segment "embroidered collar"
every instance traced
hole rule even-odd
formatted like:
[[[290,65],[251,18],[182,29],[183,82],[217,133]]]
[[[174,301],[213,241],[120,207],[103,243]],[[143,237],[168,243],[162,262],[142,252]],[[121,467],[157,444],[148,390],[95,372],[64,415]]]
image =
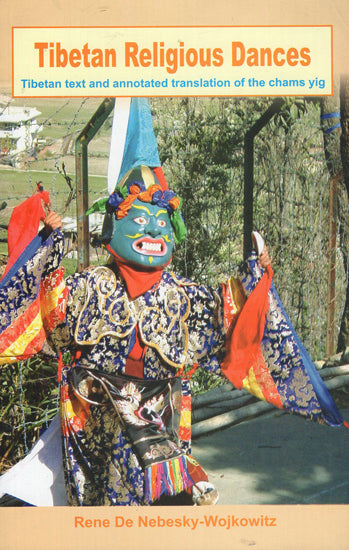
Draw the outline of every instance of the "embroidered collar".
[[[108,336],[121,340],[129,337],[138,323],[142,343],[155,349],[166,363],[177,368],[182,367],[187,358],[189,343],[189,334],[187,324],[187,320],[190,310],[190,302],[185,290],[174,279],[171,275],[162,273],[157,288],[152,292],[148,292],[131,301],[127,294],[122,280],[116,276],[113,270],[106,267],[95,267],[90,270],[88,275],[81,286],[81,298],[76,297],[75,302],[80,301],[82,307],[78,314],[74,336],[77,344],[82,345],[96,345],[103,337]],[[128,346],[123,345],[123,350],[127,352]]]

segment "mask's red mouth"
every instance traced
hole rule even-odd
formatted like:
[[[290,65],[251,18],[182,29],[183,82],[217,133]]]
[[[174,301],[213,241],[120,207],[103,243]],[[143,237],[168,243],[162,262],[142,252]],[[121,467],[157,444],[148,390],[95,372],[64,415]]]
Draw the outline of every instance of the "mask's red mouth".
[[[148,256],[164,256],[167,252],[167,245],[163,239],[153,239],[149,237],[141,237],[132,243],[132,247],[137,253],[142,254]]]

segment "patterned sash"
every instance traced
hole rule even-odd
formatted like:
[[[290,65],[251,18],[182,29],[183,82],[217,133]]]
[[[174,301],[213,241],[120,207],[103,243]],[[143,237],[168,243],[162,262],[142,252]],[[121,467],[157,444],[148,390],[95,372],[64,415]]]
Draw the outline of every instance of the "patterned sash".
[[[70,382],[80,397],[94,405],[100,405],[111,404],[128,436],[145,472],[145,494],[147,502],[152,502],[164,494],[175,495],[190,488],[200,479],[207,479],[206,475],[198,463],[181,449],[179,436],[182,399],[181,378],[170,378],[162,380],[145,380],[133,377],[118,375],[111,375],[78,367],[74,367],[70,372]]]

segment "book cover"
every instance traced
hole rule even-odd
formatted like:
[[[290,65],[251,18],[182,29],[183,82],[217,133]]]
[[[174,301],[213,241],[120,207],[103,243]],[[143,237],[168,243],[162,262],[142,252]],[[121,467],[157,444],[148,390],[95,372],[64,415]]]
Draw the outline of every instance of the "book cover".
[[[230,98],[269,99],[276,111],[279,107],[277,100],[298,97],[315,101],[325,97],[334,102],[323,115],[328,130],[335,128],[339,119],[337,98],[340,77],[348,73],[349,64],[347,42],[349,11],[346,0],[303,2],[296,0],[286,6],[271,0],[261,3],[251,0],[242,3],[220,0],[215,3],[176,3],[133,0],[129,3],[75,2],[49,0],[45,3],[1,0],[0,113],[12,105],[27,109],[33,125],[45,124],[45,141],[37,127],[33,129],[30,158],[19,155],[3,167],[12,176],[8,187],[1,178],[0,201],[12,207],[31,193],[41,178],[63,214],[73,222],[75,205],[72,189],[74,174],[74,146],[78,131],[96,112],[105,98],[151,97],[153,111],[164,116],[165,102],[170,97],[187,102],[187,117],[191,115],[189,102],[199,98],[218,98],[225,107]],[[140,547],[243,549],[247,547],[266,548],[345,549],[349,544],[347,495],[349,478],[336,476],[333,453],[341,459],[347,434],[343,427],[334,436],[329,428],[322,432],[324,450],[314,445],[311,452],[324,453],[324,460],[300,472],[296,491],[288,485],[290,458],[279,453],[273,479],[273,453],[289,436],[295,425],[286,421],[281,429],[276,417],[269,417],[277,435],[272,437],[266,432],[267,416],[257,431],[247,423],[238,425],[227,456],[219,452],[219,445],[226,445],[224,429],[194,443],[199,461],[208,469],[222,496],[218,505],[206,507],[66,507],[0,507],[0,522],[5,549],[112,548],[118,545],[132,549]],[[91,153],[93,161],[89,166],[90,204],[104,193],[108,171],[109,131],[101,129]],[[166,147],[166,131],[176,127],[179,106],[174,104],[165,129],[155,128]],[[312,437],[312,430],[320,427],[299,419],[297,426],[304,439]],[[331,485],[341,491],[341,503],[331,500]],[[1,154],[9,158],[10,141],[3,141]],[[288,112],[296,117],[302,107],[296,104]],[[243,212],[240,204],[238,211],[248,226],[248,212]],[[305,486],[313,484],[319,490],[302,493]],[[207,160],[207,174],[215,169],[215,162]],[[320,226],[326,218],[314,218],[310,224]],[[71,263],[85,262],[86,258],[76,258],[72,252]],[[18,401],[16,405],[22,415],[26,402]],[[217,105],[211,108],[215,118],[220,114]],[[315,460],[304,450],[306,462]],[[256,464],[257,457],[263,457],[263,465]],[[245,121],[252,126],[256,116]],[[25,441],[28,451],[34,441]],[[22,373],[15,371],[20,385]],[[325,468],[326,456],[332,468]],[[207,237],[213,229],[207,224]],[[66,191],[60,196],[63,181]],[[259,109],[262,116],[266,103]],[[317,322],[315,313],[310,323]]]

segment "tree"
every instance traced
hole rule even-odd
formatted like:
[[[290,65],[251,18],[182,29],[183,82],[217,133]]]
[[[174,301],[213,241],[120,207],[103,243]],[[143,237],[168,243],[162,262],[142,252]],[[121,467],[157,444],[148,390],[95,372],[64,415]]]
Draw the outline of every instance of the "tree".
[[[348,274],[349,258],[349,233],[348,212],[349,190],[349,76],[342,76],[340,84],[340,104],[341,126],[342,132],[340,140],[340,149],[343,172],[343,176],[346,194],[342,191],[343,202],[341,206],[341,247],[343,255],[344,264]],[[342,351],[349,346],[349,278],[347,278],[346,299],[341,323],[338,341],[338,351]]]
[[[276,285],[293,322],[308,349],[319,358],[324,354],[326,341],[329,189],[323,142],[319,122],[319,103],[299,98],[286,98],[282,109],[255,138],[255,159],[254,225],[265,236],[272,255]],[[176,98],[165,100],[152,100],[152,104],[161,160],[170,185],[181,195],[184,201],[183,212],[189,233],[187,243],[176,251],[173,264],[175,270],[199,281],[216,284],[217,280],[226,280],[234,265],[242,258],[243,187],[243,138],[248,129],[255,123],[271,104],[270,98]]]
[[[243,201],[243,138],[246,128],[264,107],[266,100],[249,100],[218,98],[178,98],[170,100],[153,101],[155,128],[159,145],[161,161],[171,188],[175,189],[183,199],[183,213],[188,229],[188,245],[177,250],[174,259],[174,268],[188,277],[210,283],[230,272],[232,263],[242,260],[242,245],[243,223],[242,211]]]
[[[339,244],[344,270],[348,274],[349,256],[349,227],[348,218],[349,196],[349,82],[348,77],[343,77],[335,80],[334,91],[333,95],[320,98],[320,106],[323,132],[324,150],[327,167],[331,180],[334,203],[333,208],[333,221],[338,223]],[[346,289],[346,298],[342,315],[337,345],[337,351],[343,351],[349,344],[349,280]],[[329,261],[333,270],[335,265],[335,248]],[[340,108],[340,125],[336,124],[339,117],[335,116]]]

